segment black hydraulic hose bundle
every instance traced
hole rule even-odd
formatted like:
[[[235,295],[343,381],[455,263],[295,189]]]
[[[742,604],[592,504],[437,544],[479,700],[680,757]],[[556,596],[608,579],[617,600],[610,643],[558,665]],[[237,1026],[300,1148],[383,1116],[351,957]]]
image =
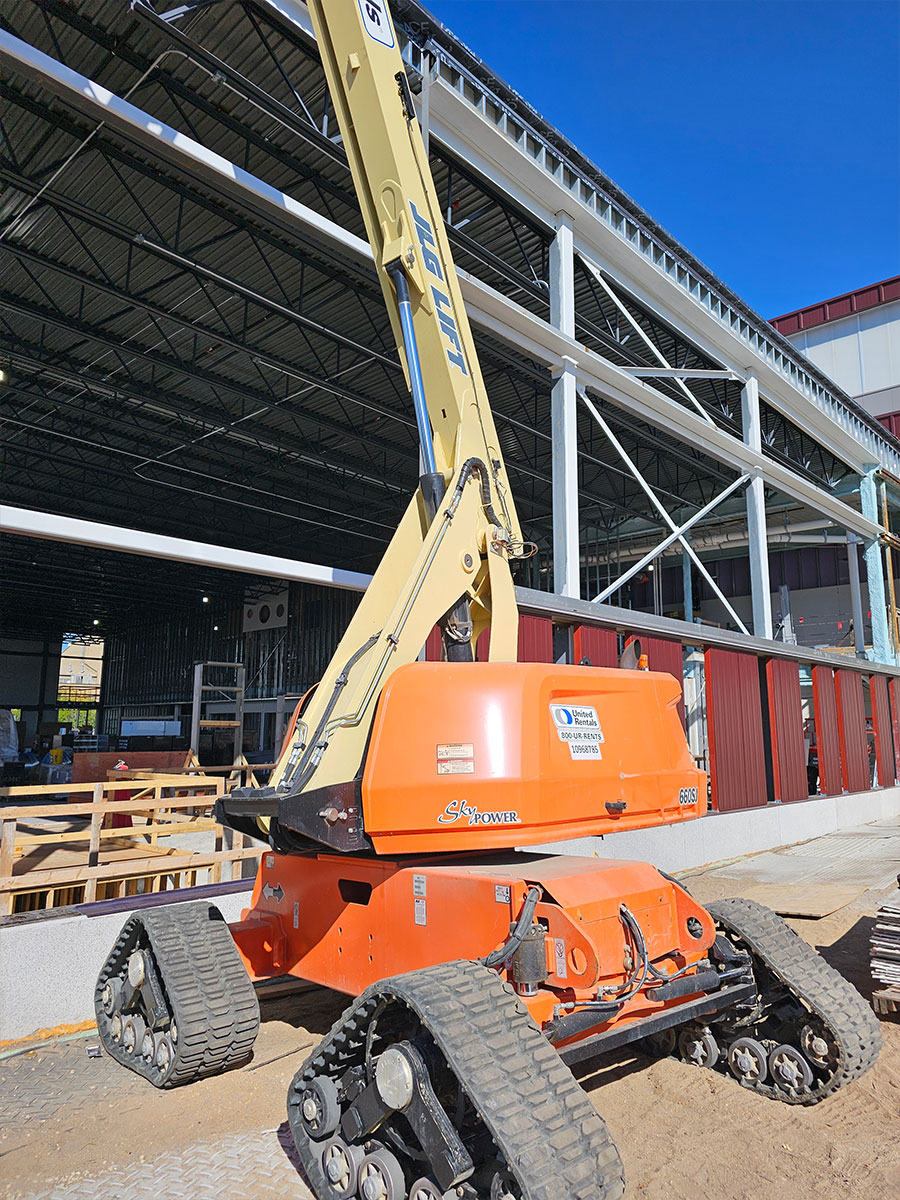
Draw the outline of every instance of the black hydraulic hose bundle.
[[[486,967],[495,968],[499,966],[512,956],[522,943],[531,926],[535,910],[542,894],[540,888],[532,885],[528,891],[520,915],[515,924],[508,940],[499,948],[479,961]]]

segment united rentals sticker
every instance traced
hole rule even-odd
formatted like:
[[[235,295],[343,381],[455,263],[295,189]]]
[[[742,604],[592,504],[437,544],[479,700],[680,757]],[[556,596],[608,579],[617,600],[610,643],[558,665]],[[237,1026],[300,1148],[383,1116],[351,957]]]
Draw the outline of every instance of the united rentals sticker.
[[[572,759],[602,759],[600,745],[604,740],[603,734],[595,708],[591,706],[577,705],[550,704],[550,712],[560,741],[567,745]]]

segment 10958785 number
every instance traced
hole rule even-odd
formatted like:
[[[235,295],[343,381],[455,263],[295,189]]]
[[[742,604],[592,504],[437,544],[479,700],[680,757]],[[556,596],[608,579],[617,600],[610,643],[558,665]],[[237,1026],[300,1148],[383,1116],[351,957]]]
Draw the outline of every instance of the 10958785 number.
[[[698,787],[688,787],[679,789],[678,799],[679,805],[685,806],[696,805],[699,799]]]

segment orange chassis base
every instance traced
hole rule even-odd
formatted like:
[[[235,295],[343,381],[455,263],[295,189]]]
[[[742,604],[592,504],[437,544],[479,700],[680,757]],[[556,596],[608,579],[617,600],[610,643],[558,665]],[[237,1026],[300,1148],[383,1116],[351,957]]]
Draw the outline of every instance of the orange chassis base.
[[[249,974],[254,981],[289,974],[354,996],[379,979],[454,960],[482,958],[505,943],[532,884],[542,889],[534,920],[544,925],[548,977],[534,995],[521,996],[540,1028],[552,1019],[558,1005],[594,999],[598,989],[622,986],[630,973],[634,951],[619,914],[623,901],[640,923],[651,963],[669,973],[702,960],[716,938],[712,918],[685,891],[648,864],[588,858],[520,854],[391,860],[328,855],[305,857],[265,853],[262,858],[250,907],[230,929]],[[615,1015],[578,1034],[580,1038],[682,1005],[689,995],[660,1003],[650,987],[627,1002]]]

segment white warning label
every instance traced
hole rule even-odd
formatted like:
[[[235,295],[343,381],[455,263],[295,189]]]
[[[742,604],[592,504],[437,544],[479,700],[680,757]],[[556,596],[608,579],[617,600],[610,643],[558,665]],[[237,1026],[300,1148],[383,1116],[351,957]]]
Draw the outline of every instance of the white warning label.
[[[414,921],[417,926],[427,926],[427,918],[426,901],[425,897],[414,897]]]
[[[602,759],[600,745],[604,740],[603,734],[595,708],[591,706],[575,705],[551,704],[550,711],[559,739],[567,745],[572,759]]]
[[[455,759],[451,760],[439,760],[437,764],[437,775],[445,775],[474,774],[475,766],[473,759]]]
[[[474,758],[474,745],[471,743],[448,743],[446,744],[438,744],[436,748],[438,760],[455,759],[469,759]]]

